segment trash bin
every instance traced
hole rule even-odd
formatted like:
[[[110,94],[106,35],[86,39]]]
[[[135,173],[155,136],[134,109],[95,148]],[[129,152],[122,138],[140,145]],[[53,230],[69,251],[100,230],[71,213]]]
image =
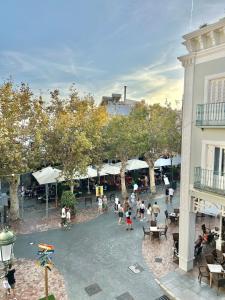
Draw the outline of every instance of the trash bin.
[[[172,183],[172,187],[175,191],[177,187],[177,182],[175,181],[173,181]]]

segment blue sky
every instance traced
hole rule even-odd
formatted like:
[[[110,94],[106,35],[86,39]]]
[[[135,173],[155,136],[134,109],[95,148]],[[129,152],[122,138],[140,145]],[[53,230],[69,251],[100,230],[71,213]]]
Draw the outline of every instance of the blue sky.
[[[166,97],[171,102],[182,99],[183,79],[183,70],[176,57],[186,53],[185,47],[181,45],[182,35],[190,31],[191,0],[69,0],[22,0],[18,1],[9,0],[1,1],[0,12],[0,33],[1,37],[0,50],[0,77],[2,81],[11,76],[15,82],[27,82],[37,94],[47,95],[48,91],[58,87],[64,95],[71,84],[75,83],[81,94],[90,92],[98,103],[103,95],[109,95],[113,92],[122,94],[124,85],[128,86],[128,98],[137,100],[144,99],[151,102],[165,102]],[[225,0],[194,0],[192,30],[198,28],[200,24],[213,22],[225,16]]]

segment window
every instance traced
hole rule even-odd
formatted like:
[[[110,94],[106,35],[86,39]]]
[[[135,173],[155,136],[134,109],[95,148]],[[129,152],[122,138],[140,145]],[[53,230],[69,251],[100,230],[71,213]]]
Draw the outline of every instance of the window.
[[[225,165],[225,149],[221,147],[215,147],[214,156],[214,175],[216,175],[225,176],[225,169],[224,171]]]
[[[208,83],[208,102],[210,103],[221,102],[225,102],[225,77],[220,77],[222,78],[213,79],[209,80]]]

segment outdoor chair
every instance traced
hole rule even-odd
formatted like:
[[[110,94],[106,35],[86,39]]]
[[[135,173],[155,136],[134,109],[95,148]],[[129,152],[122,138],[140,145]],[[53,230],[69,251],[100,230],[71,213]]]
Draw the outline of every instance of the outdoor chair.
[[[225,278],[220,278],[217,276],[216,275],[218,274],[213,274],[212,279],[212,281],[216,284],[217,288],[217,297],[219,293],[219,289],[222,287],[225,287]]]
[[[153,227],[157,226],[157,222],[152,220],[150,222],[150,226]]]
[[[164,235],[167,240],[167,234],[168,226],[166,225],[164,229],[164,231],[160,231],[160,236]]]
[[[215,262],[214,256],[211,254],[205,254],[205,259],[207,264],[214,264]]]
[[[223,254],[220,250],[214,249],[212,252],[212,254],[216,262],[220,264],[224,264],[225,263],[224,259]]]
[[[175,214],[179,214],[180,213],[180,209],[176,209],[175,207],[174,212]]]
[[[179,243],[180,242],[176,241],[174,243],[173,249],[172,247],[173,253],[173,262],[178,262],[179,260]]]
[[[152,236],[151,234],[152,239],[158,239],[160,242],[160,232],[159,231],[156,231],[152,232]]]
[[[149,239],[151,234],[150,229],[146,228],[143,226],[144,238],[145,240],[145,236],[148,235],[149,237]]]
[[[197,248],[195,254],[195,262],[198,263],[199,263],[199,262],[201,259],[201,257],[203,246],[201,246]]]
[[[173,233],[172,236],[173,234],[173,239],[174,243],[177,241],[179,241],[179,233]]]
[[[201,284],[201,280],[203,276],[204,277],[208,279],[209,281],[209,271],[207,266],[200,265],[199,267],[199,271],[198,278],[200,284]]]

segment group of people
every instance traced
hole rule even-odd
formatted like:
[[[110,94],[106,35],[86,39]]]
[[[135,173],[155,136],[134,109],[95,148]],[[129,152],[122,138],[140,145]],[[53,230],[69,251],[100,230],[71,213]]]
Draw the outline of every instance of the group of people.
[[[134,192],[130,195],[130,199],[127,197],[122,205],[117,195],[115,198],[115,211],[118,215],[118,224],[121,225],[124,217],[126,218],[127,230],[133,230],[132,223],[133,225],[132,219],[138,219],[140,219],[140,221],[144,221],[146,219],[145,216],[145,212],[147,215],[147,221],[149,222],[154,219],[155,220],[157,219],[158,215],[160,212],[160,208],[156,201],[152,206],[150,202],[146,208],[145,201],[140,199],[140,197],[138,197],[136,201],[136,196]],[[135,214],[132,218],[132,213]]]
[[[170,203],[168,202],[172,203],[172,201],[174,194],[174,189],[171,187],[168,188],[168,186],[165,191],[166,201],[166,203]]]
[[[100,195],[97,199],[98,203],[98,212],[101,213],[104,211],[107,211],[108,209],[108,203],[107,196],[105,195],[101,196]]]
[[[65,205],[62,207],[61,214],[61,224],[62,226],[66,226],[66,225],[70,224],[71,220],[71,211],[69,207],[68,209]]]

